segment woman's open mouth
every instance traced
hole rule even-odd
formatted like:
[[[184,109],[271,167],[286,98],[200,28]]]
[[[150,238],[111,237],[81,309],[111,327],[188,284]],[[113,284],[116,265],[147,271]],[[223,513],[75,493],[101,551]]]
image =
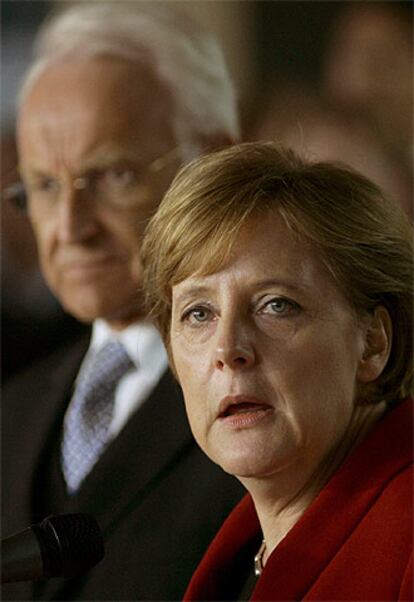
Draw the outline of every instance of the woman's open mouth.
[[[273,408],[270,404],[252,397],[240,395],[228,396],[222,399],[219,405],[218,419],[221,423],[234,428],[243,428],[252,426],[256,424],[273,412]]]

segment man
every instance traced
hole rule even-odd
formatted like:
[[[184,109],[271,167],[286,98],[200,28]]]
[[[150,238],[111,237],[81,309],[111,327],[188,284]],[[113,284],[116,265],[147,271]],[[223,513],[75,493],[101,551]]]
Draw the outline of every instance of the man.
[[[39,363],[9,385],[3,396],[3,537],[16,532],[52,513],[85,512],[95,515],[104,534],[106,558],[88,573],[76,578],[14,584],[4,588],[3,599],[128,600],[172,600],[181,598],[192,572],[214,534],[241,494],[238,484],[202,457],[191,437],[177,385],[167,369],[167,359],[159,337],[143,313],[140,303],[141,268],[139,252],[143,230],[180,164],[210,148],[230,142],[238,136],[233,92],[217,45],[193,23],[162,4],[106,3],[71,5],[47,24],[38,39],[37,56],[21,90],[17,135],[22,178],[27,195],[27,209],[36,236],[41,267],[48,284],[66,310],[79,319],[93,325],[92,336]]]

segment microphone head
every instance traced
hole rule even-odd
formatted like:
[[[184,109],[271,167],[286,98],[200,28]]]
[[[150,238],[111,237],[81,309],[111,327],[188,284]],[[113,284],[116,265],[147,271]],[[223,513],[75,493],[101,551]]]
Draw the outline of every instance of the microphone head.
[[[87,570],[99,562],[104,557],[104,546],[102,534],[96,519],[90,515],[82,513],[48,516],[42,522],[31,527],[38,539],[43,561],[44,577],[72,577]]]

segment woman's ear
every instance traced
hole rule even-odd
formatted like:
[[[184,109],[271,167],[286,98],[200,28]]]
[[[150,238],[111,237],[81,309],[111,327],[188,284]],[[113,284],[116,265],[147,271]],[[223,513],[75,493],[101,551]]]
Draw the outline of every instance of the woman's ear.
[[[391,351],[392,333],[392,324],[390,316],[386,308],[382,306],[377,306],[365,326],[365,338],[364,351],[357,370],[357,378],[360,383],[368,383],[377,379],[385,368]]]

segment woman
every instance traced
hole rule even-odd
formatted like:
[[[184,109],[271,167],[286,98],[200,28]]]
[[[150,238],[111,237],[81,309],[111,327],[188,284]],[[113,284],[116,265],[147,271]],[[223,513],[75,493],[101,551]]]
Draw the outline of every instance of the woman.
[[[266,143],[246,143],[202,158],[180,171],[148,227],[144,243],[143,258],[148,305],[166,343],[171,364],[183,391],[193,435],[206,454],[226,471],[237,476],[249,493],[230,515],[199,565],[186,593],[186,600],[412,600],[411,581],[411,403],[408,398],[412,385],[412,239],[410,225],[400,209],[385,198],[374,184],[347,168],[328,163],[309,164],[290,152]]]

